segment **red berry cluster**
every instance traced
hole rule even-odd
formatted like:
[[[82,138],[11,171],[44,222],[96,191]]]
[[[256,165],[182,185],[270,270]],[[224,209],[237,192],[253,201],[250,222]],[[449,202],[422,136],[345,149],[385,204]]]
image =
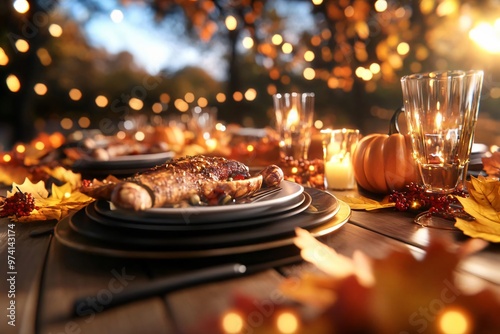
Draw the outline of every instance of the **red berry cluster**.
[[[22,193],[20,190],[11,196],[4,199],[0,207],[0,217],[4,217],[17,216],[15,217],[29,216],[34,209],[37,209],[33,196],[29,193]]]
[[[455,196],[460,196],[465,197],[467,194],[462,190],[458,190],[450,194],[434,194],[426,192],[424,186],[412,182],[405,186],[405,190],[401,191],[393,191],[389,197],[389,201],[395,203],[395,208],[399,211],[425,211],[427,210],[431,213],[436,213],[445,214],[453,212],[455,210],[450,205],[459,203]]]

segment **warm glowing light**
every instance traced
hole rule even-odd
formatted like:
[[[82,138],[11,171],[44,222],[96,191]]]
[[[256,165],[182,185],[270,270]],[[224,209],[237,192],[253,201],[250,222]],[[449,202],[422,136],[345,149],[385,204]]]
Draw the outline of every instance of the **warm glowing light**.
[[[436,128],[439,129],[441,128],[442,124],[443,117],[441,113],[442,112],[438,112],[436,115],[435,122]]]
[[[293,174],[297,174],[298,172],[298,168],[296,167],[292,167],[291,172]]]
[[[439,3],[439,4],[436,9],[436,14],[441,17],[449,15],[454,13],[458,11],[458,4],[456,1],[452,0],[446,0]]]
[[[238,24],[237,19],[233,16],[227,16],[225,20],[225,24],[228,30],[232,31],[236,29]]]
[[[110,16],[111,20],[115,23],[119,23],[123,20],[124,16],[122,11],[117,9],[114,9],[110,14]]]
[[[217,123],[215,126],[215,129],[218,131],[226,131],[226,127],[225,125],[221,123]]]
[[[69,96],[72,100],[77,101],[81,99],[82,95],[82,94],[80,90],[76,88],[72,88],[69,92]]]
[[[249,144],[248,146],[247,144],[247,151],[249,152],[253,152],[254,150],[255,149],[253,145]]]
[[[102,108],[106,107],[108,104],[108,100],[105,96],[101,95],[100,95],[96,97],[95,100],[96,105]]]
[[[68,199],[69,198],[71,197],[71,193],[69,192],[65,192],[64,194],[64,198]]]
[[[174,102],[174,106],[181,112],[186,112],[189,108],[189,106],[187,102],[182,99],[176,99]]]
[[[34,146],[35,148],[35,149],[39,150],[43,150],[45,148],[45,144],[41,141],[37,141]]]
[[[90,125],[90,119],[87,117],[83,116],[79,118],[78,123],[81,128],[88,128]]]
[[[50,34],[54,37],[56,37],[56,38],[61,36],[63,32],[63,30],[61,26],[57,24],[51,24],[48,29]]]
[[[293,46],[289,43],[283,43],[282,48],[283,53],[288,54],[290,54],[293,50]]]
[[[298,329],[299,322],[298,321],[297,316],[289,312],[282,312],[277,318],[276,323],[277,327],[280,332],[281,333],[288,334],[295,333]]]
[[[271,39],[272,43],[275,45],[279,45],[283,42],[283,38],[282,36],[278,34],[274,34]]]
[[[377,0],[374,5],[374,7],[377,12],[382,12],[386,10],[387,10],[388,6],[387,1],[383,0]]]
[[[245,93],[244,95],[246,100],[251,101],[255,100],[255,99],[257,96],[257,91],[253,88],[249,88]]]
[[[303,72],[303,77],[307,80],[312,80],[314,79],[316,74],[314,69],[312,68],[305,68]]]
[[[60,121],[60,125],[63,129],[68,130],[72,128],[73,126],[73,121],[69,118],[64,118]]]
[[[52,63],[52,59],[47,49],[43,48],[39,48],[36,53],[42,65],[47,66],[51,64]]]
[[[251,49],[254,45],[254,41],[251,37],[247,36],[243,38],[242,43],[243,47],[246,49]]]
[[[470,329],[469,319],[465,313],[461,310],[445,310],[440,317],[439,322],[439,326],[442,333],[449,334],[468,333]]]
[[[135,140],[139,141],[139,142],[144,140],[145,138],[145,133],[141,131],[137,131],[139,132],[136,132],[134,136]]]
[[[11,155],[7,154],[4,154],[3,157],[3,161],[6,162],[10,162],[12,159]]]
[[[372,63],[369,68],[372,73],[375,74],[379,73],[381,69],[380,65],[377,63]]]
[[[116,137],[119,139],[125,139],[126,137],[126,132],[124,131],[119,131],[116,133]]]
[[[344,11],[345,16],[348,17],[352,17],[354,14],[354,8],[351,6],[347,6]]]
[[[6,83],[9,90],[13,92],[17,92],[20,90],[21,86],[19,79],[13,73],[6,78]]]
[[[163,111],[163,107],[161,103],[157,102],[152,105],[152,111],[156,114],[158,114],[162,112]]]
[[[35,83],[34,89],[35,93],[41,96],[45,95],[46,94],[48,90],[46,85],[42,83],[37,83],[36,85]]]
[[[315,56],[314,52],[309,50],[304,53],[304,60],[309,62],[314,60]]]
[[[477,45],[486,51],[495,54],[500,53],[500,19],[497,19],[493,25],[485,22],[479,24],[475,27],[469,32],[469,38],[474,41]]]
[[[241,92],[237,91],[233,93],[233,97],[234,101],[237,101],[238,102],[243,100],[243,94]]]
[[[316,120],[314,123],[314,127],[317,129],[322,129],[324,125],[323,121],[319,120]]]
[[[0,46],[0,65],[3,66],[7,65],[9,61],[9,59],[4,50]]]
[[[26,149],[25,145],[21,144],[20,144],[18,145],[17,145],[15,149],[16,151],[17,152],[22,154],[23,153],[27,150]]]
[[[170,101],[170,97],[168,93],[164,93],[160,94],[159,98],[161,103],[169,103]]]
[[[53,132],[49,137],[49,141],[52,148],[57,148],[61,146],[65,141],[65,139],[64,135],[59,132]]]
[[[207,98],[203,97],[199,97],[201,98],[198,98],[197,102],[198,106],[202,107],[203,108],[208,106],[208,102]]]
[[[28,51],[29,49],[29,44],[26,40],[22,39],[18,39],[15,43],[15,46],[18,51],[24,53]]]
[[[403,55],[407,55],[410,49],[410,48],[409,44],[405,42],[402,42],[398,44],[397,49],[398,54]]]
[[[298,125],[300,120],[298,112],[296,108],[291,108],[287,116],[286,123],[287,128],[293,127]]]
[[[15,0],[13,4],[14,9],[19,13],[23,14],[27,12],[30,8],[28,1],[24,0]]]
[[[316,5],[317,6],[322,4],[323,2],[323,0],[312,0],[313,5]]]
[[[234,312],[230,312],[226,314],[225,314],[222,319],[222,327],[225,333],[232,334],[240,333],[242,331],[244,324],[242,317],[238,314]]]
[[[135,110],[140,110],[142,109],[144,105],[143,101],[137,98],[133,97],[129,100],[129,102],[128,103],[130,107],[131,108]]]
[[[223,93],[218,93],[216,96],[216,98],[217,102],[222,103],[226,101],[226,95]]]
[[[187,103],[191,103],[194,102],[195,98],[195,95],[191,92],[189,92],[185,94],[184,99]]]

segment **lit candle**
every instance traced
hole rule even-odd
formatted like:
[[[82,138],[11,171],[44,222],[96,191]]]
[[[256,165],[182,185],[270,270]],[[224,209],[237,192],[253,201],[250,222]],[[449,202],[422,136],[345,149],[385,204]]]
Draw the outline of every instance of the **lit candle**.
[[[298,112],[296,108],[291,108],[287,116],[286,124],[287,128],[289,128],[296,127],[298,124],[299,126],[299,116]]]
[[[355,187],[355,183],[354,174],[351,162],[350,156],[346,155],[343,159],[336,156],[332,157],[330,160],[325,162],[325,174],[327,185],[329,189],[352,189]]]

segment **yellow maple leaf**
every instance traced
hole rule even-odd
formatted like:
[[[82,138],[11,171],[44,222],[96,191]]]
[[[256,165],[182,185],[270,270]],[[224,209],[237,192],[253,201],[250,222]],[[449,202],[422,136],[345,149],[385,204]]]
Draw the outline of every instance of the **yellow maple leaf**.
[[[21,192],[26,193],[30,193],[36,201],[47,198],[49,194],[45,187],[45,183],[42,181],[36,182],[38,183],[33,183],[26,177],[22,184],[18,184],[14,182],[12,185],[12,191],[7,193],[7,197],[9,197],[20,190]]]
[[[16,221],[23,222],[27,222],[41,220],[55,219],[59,220],[66,216],[70,211],[78,209],[93,201],[94,199],[78,191],[72,189],[72,185],[68,182],[60,186],[53,184],[52,185],[50,197],[43,181],[40,181],[34,185],[27,177],[21,185],[13,184],[13,190],[6,195],[10,196],[19,190],[25,193],[31,193],[35,200],[36,209],[28,216],[17,218]]]
[[[493,242],[500,242],[500,213],[496,211],[490,206],[484,206],[471,197],[467,198],[457,197],[466,212],[475,217],[475,221],[468,221],[458,218],[456,218],[455,226],[461,230],[470,237],[479,238]]]
[[[348,195],[344,196],[340,195],[336,195],[339,199],[343,201],[349,205],[351,209],[356,210],[368,210],[366,211],[381,209],[394,207],[396,203],[390,203],[387,196],[382,201],[378,201],[359,195]]]
[[[71,185],[71,189],[77,189],[81,184],[81,174],[72,172],[71,170],[68,170],[61,166],[58,166],[54,168],[50,168],[44,165],[43,169],[47,174],[65,183],[69,183]]]
[[[495,211],[500,211],[500,181],[493,179],[489,179],[482,176],[476,177],[471,177],[471,180],[467,184],[468,189],[470,196],[474,198],[477,202],[484,206],[491,206]]]

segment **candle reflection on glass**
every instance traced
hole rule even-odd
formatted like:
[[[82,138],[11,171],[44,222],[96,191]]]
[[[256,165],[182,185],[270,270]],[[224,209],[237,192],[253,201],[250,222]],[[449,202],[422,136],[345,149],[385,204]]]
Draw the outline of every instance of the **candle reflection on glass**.
[[[343,190],[354,189],[356,185],[352,163],[352,155],[358,143],[360,136],[359,130],[355,129],[340,129],[334,130],[328,129],[322,131],[325,168],[325,180],[327,189]]]

